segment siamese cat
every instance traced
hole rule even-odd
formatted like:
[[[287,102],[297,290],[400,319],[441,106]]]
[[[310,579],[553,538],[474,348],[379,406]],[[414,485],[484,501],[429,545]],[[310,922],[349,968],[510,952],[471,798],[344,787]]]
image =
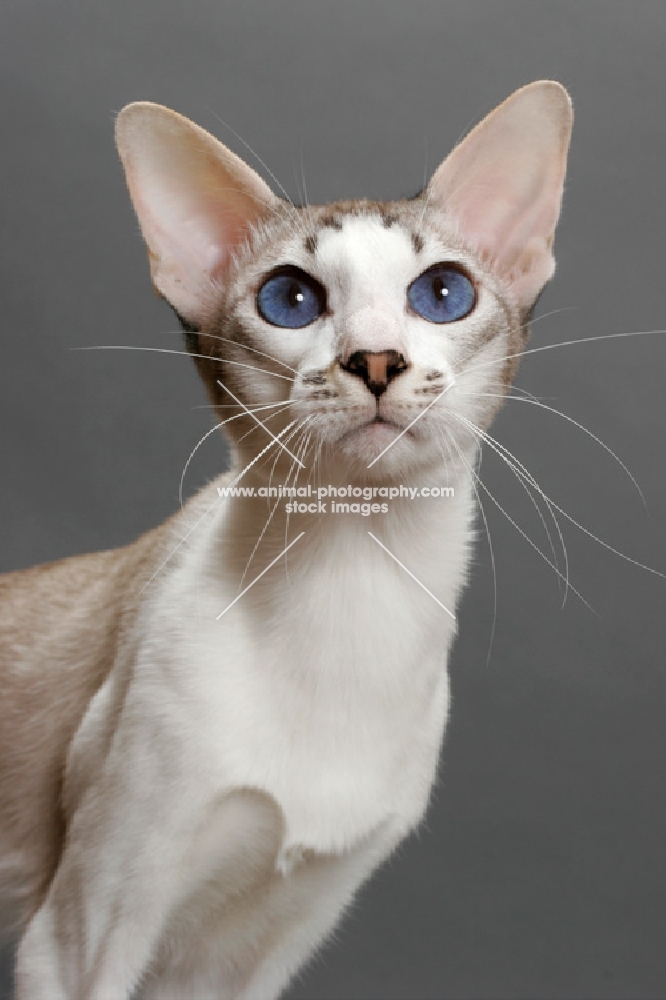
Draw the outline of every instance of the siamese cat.
[[[561,203],[572,118],[571,103],[562,85],[544,80],[519,89],[475,128],[436,170],[425,190],[412,199],[381,203],[362,199],[301,208],[276,195],[254,171],[208,133],[173,111],[151,103],[131,103],[117,118],[117,145],[148,252],[153,284],[184,323],[187,345],[234,451],[234,468],[187,503],[176,516],[125,548],[69,559],[0,577],[0,879],[20,934],[15,976],[18,1000],[264,1000],[276,997],[335,926],[357,889],[425,815],[450,706],[446,666],[473,535],[475,467],[480,439],[511,386],[535,301],[554,271],[553,238]],[[284,502],[269,486],[309,487],[316,500]],[[349,511],[332,509],[333,490],[349,501]],[[446,499],[428,494],[447,484]],[[350,500],[372,499],[358,512]]]

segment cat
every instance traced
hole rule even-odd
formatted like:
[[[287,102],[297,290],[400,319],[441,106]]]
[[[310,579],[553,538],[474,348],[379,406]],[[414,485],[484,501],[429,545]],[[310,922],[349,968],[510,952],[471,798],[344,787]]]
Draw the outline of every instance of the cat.
[[[148,103],[130,104],[117,118],[117,145],[148,252],[153,285],[180,317],[191,354],[233,448],[234,468],[187,503],[180,513],[125,548],[65,560],[0,577],[0,875],[20,933],[15,975],[18,1000],[268,1000],[278,996],[335,925],[359,886],[425,816],[449,709],[447,663],[474,530],[474,475],[479,441],[512,383],[536,299],[554,271],[553,238],[560,210],[572,120],[571,101],[561,84],[543,80],[517,90],[458,144],[417,197],[392,202],[354,201],[296,208],[211,135],[171,110]],[[269,487],[279,483],[293,494],[267,498]],[[237,482],[256,493],[233,496]]]

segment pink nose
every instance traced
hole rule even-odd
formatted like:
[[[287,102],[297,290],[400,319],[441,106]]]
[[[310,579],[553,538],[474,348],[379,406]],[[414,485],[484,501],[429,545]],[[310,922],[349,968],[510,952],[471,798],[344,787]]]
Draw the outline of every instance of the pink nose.
[[[342,362],[341,367],[346,371],[361,378],[367,387],[377,398],[385,392],[390,382],[409,367],[403,355],[395,350],[372,351],[358,350],[352,353]]]

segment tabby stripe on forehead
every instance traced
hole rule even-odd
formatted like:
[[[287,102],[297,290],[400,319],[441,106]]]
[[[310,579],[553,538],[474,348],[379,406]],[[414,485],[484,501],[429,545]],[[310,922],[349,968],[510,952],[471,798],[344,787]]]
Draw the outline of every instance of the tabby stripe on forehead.
[[[399,216],[379,206],[378,212],[380,220],[383,226],[388,229],[400,222]],[[338,216],[328,215],[322,218],[319,222],[320,229],[330,228],[340,232],[343,228],[343,222]],[[304,242],[305,248],[308,253],[312,255],[316,254],[318,243],[318,238],[316,233],[307,236]],[[424,246],[424,241],[421,235],[415,232],[410,233],[413,249],[416,254],[420,254]]]
[[[319,221],[320,228],[331,228],[337,231],[341,231],[343,227],[342,221],[337,216],[331,215],[326,215]]]
[[[325,215],[318,223],[320,229],[330,228],[340,232],[343,228],[343,223],[337,216],[331,215]],[[307,252],[313,255],[316,253],[318,240],[317,239],[317,234],[314,233],[307,236],[305,240],[305,248]]]

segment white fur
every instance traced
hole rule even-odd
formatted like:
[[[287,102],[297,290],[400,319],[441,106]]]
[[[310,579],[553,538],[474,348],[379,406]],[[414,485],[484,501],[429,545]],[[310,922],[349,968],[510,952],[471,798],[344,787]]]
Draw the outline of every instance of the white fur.
[[[213,487],[189,505],[160,544],[173,556],[142,595],[132,630],[122,638],[112,669],[90,703],[68,751],[63,798],[68,834],[55,876],[20,945],[17,968],[18,1000],[127,1000],[138,988],[146,1000],[272,1000],[334,926],[357,888],[425,814],[450,704],[446,662],[455,632],[454,616],[468,565],[473,513],[469,470],[476,458],[476,442],[454,414],[487,424],[495,407],[468,393],[503,385],[505,358],[520,331],[520,301],[507,277],[474,252],[474,233],[460,231],[432,189],[424,205],[399,204],[400,222],[388,224],[369,209],[318,231],[317,252],[308,251],[302,226],[290,216],[257,223],[258,205],[277,202],[239,160],[173,113],[143,105],[124,113],[119,143],[151,257],[154,281],[190,317],[209,321],[223,282],[230,315],[253,346],[293,369],[294,383],[240,365],[236,374],[247,402],[287,400],[296,407],[269,424],[274,434],[306,416],[326,449],[320,476],[335,485],[396,484],[454,486],[453,499],[392,500],[387,512],[362,516],[302,514],[271,516],[254,551],[269,510],[264,502],[217,498]],[[301,266],[327,289],[326,313],[301,330],[281,330],[263,321],[255,308],[257,284],[278,262]],[[477,286],[477,306],[469,316],[447,327],[428,323],[406,307],[406,288],[423,270],[440,260],[459,263]],[[410,363],[378,399],[338,359],[357,351],[399,351]],[[366,466],[445,386],[448,391],[371,471]],[[270,439],[260,429],[236,447],[241,460],[252,458]],[[242,478],[245,486],[266,486],[271,468],[254,463]],[[236,602],[243,580],[251,582],[302,531],[304,536]],[[521,106],[538,117],[539,95],[523,96],[508,111],[513,124]],[[276,483],[287,480],[292,460],[274,446]],[[226,241],[246,224],[254,239],[230,252]],[[325,371],[326,397],[314,393],[307,373]],[[559,202],[559,189],[549,173],[545,203]],[[424,243],[420,252],[412,245],[416,219]],[[544,214],[548,251],[553,211]],[[547,83],[545,102],[561,107]],[[451,436],[456,446],[447,459],[442,449]],[[370,422],[377,411],[394,426]],[[201,265],[212,246],[215,266]]]
[[[423,816],[434,777],[448,708],[446,659],[455,630],[454,620],[367,536],[371,530],[444,606],[454,611],[465,574],[472,514],[467,478],[455,464],[446,479],[456,487],[455,498],[392,502],[388,515],[293,515],[288,537],[306,531],[300,543],[218,621],[217,617],[234,599],[258,528],[256,509],[241,499],[224,499],[202,522],[171,567],[150,586],[138,621],[131,665],[120,662],[92,701],[70,749],[65,796],[72,814],[68,843],[47,901],[23,939],[19,961],[19,1000],[100,1000],[128,995],[147,971],[146,998],[190,997],[259,1000],[275,996],[334,923],[358,886]],[[384,230],[377,220],[353,219],[329,236],[322,265],[344,285],[356,317],[377,287],[403,286],[416,266],[405,234]],[[401,328],[399,295],[371,304],[369,315],[385,329]],[[446,477],[440,451],[435,461],[410,475],[409,484],[440,485]],[[261,542],[261,553],[278,554],[285,546],[285,521],[275,517]],[[267,471],[253,469],[242,479],[245,486],[265,486]],[[110,744],[108,719],[120,696],[125,701]],[[392,394],[410,399],[414,385],[406,380]],[[347,392],[370,394],[347,375]],[[329,354],[337,335],[319,337]],[[445,340],[440,337],[439,364],[444,366]],[[106,759],[100,774],[86,764]],[[355,414],[341,417],[352,427],[360,421]],[[414,345],[408,328],[405,351]]]
[[[369,518],[320,517],[289,555],[289,582],[283,566],[268,574],[218,622],[215,618],[236,595],[242,547],[223,534],[227,501],[194,540],[180,566],[157,584],[142,614],[131,681],[103,773],[84,778],[87,760],[99,759],[104,714],[113,701],[117,675],[112,675],[93,701],[72,746],[68,768],[88,788],[71,822],[69,843],[45,905],[26,933],[19,958],[19,997],[35,1000],[101,1000],[128,995],[148,965],[157,970],[173,936],[175,961],[147,986],[146,997],[264,998],[274,996],[332,926],[358,886],[423,815],[434,776],[448,705],[446,656],[454,631],[453,620],[365,535],[383,530]],[[397,511],[388,526],[391,548],[448,607],[455,607],[466,559],[470,502],[464,490],[455,500],[431,501],[406,531]],[[267,549],[283,547],[283,539],[267,535]]]

